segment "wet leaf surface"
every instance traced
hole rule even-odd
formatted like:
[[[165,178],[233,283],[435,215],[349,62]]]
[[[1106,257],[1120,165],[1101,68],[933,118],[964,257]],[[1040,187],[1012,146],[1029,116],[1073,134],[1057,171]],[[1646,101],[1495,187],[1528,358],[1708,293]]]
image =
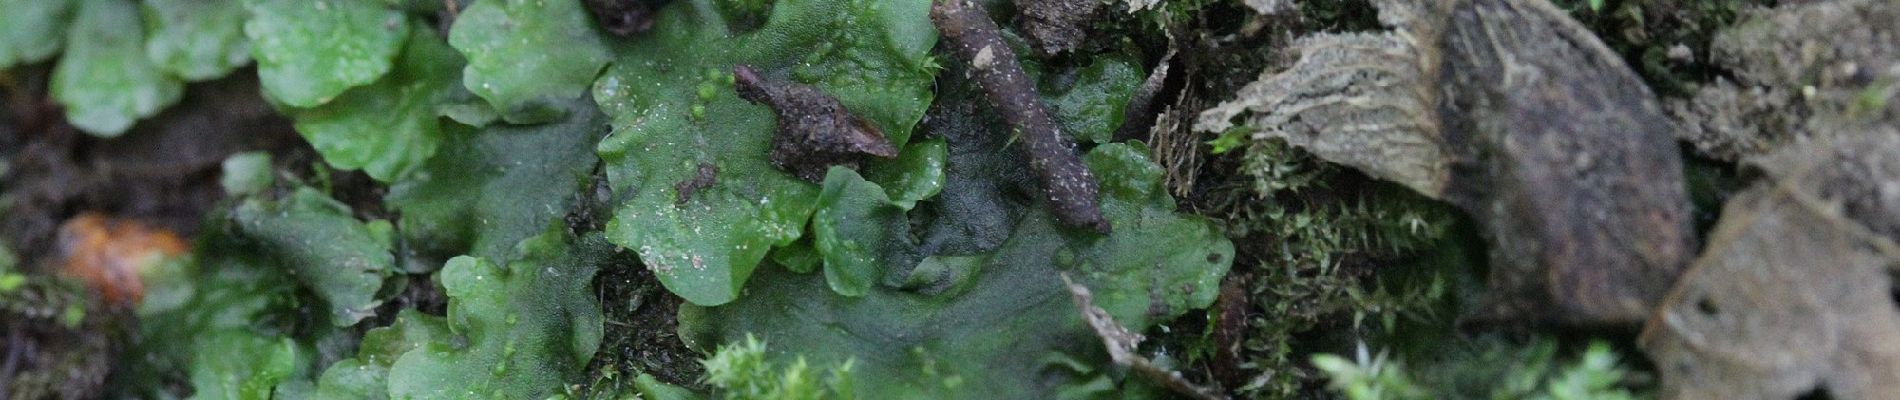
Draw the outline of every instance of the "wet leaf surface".
[[[1132,62],[1121,57],[1098,57],[1092,64],[1079,68],[1069,77],[1057,77],[1045,76],[1041,79],[1043,99],[1066,133],[1082,143],[1108,143],[1114,139],[1113,135],[1125,120],[1125,109],[1146,75],[1137,62]],[[1066,81],[1066,84],[1052,84],[1052,81]]]
[[[370,399],[389,399],[388,373],[390,367],[404,354],[435,342],[446,340],[454,335],[443,317],[425,314],[411,309],[406,309],[398,314],[391,325],[372,329],[365,333],[354,357],[340,360],[326,368],[315,382],[311,398],[322,400]]]
[[[361,222],[353,217],[349,207],[314,189],[300,187],[280,201],[248,200],[238,207],[231,215],[243,237],[256,243],[271,254],[299,282],[313,292],[327,304],[332,321],[339,326],[348,326],[370,316],[382,301],[377,295],[388,277],[395,273],[390,226],[386,221]]]
[[[515,125],[497,124],[475,130],[453,125],[447,129],[440,152],[406,178],[393,183],[384,202],[401,213],[402,234],[413,250],[437,260],[464,254],[497,259],[510,255],[515,244],[544,230],[548,223],[568,213],[598,161],[593,152],[595,143],[608,132],[608,119],[597,111],[591,99],[584,98],[567,101],[561,120],[539,125]]]
[[[470,60],[463,74],[463,84],[502,113],[507,120],[514,123],[546,122],[560,117],[565,102],[587,93],[602,67],[612,59],[580,0],[477,0],[460,14],[449,34],[449,43]]]
[[[52,97],[65,107],[67,120],[82,131],[102,137],[120,136],[137,121],[154,115],[164,108],[179,101],[183,93],[183,83],[155,66],[145,55],[143,45],[145,38],[137,5],[127,0],[85,1],[77,3],[66,52],[52,76]]]
[[[701,346],[737,341],[752,333],[778,348],[791,349],[817,363],[857,361],[857,394],[874,397],[969,396],[992,398],[1045,398],[1070,377],[1043,366],[1046,358],[1058,352],[1088,360],[1105,360],[1103,348],[1073,306],[1058,273],[1066,270],[1095,293],[1095,303],[1131,328],[1141,329],[1212,303],[1233,256],[1233,246],[1203,219],[1174,214],[1172,201],[1158,179],[1162,173],[1137,147],[1115,144],[1098,147],[1086,159],[1105,179],[1104,212],[1121,228],[1108,237],[1066,230],[1040,209],[1023,218],[999,249],[969,257],[936,257],[911,272],[950,289],[933,291],[887,284],[874,284],[863,297],[813,294],[828,291],[826,279],[816,274],[797,275],[778,267],[766,267],[745,297],[726,306],[682,308],[682,335]],[[1152,246],[1159,239],[1174,245]],[[962,269],[964,273],[932,274]]]
[[[437,278],[450,298],[447,325],[456,338],[439,338],[402,355],[390,368],[389,378],[391,398],[492,398],[501,399],[540,398],[562,393],[567,382],[576,382],[599,346],[603,330],[603,317],[590,288],[595,273],[614,249],[598,234],[576,238],[565,233],[566,228],[554,223],[547,232],[520,243],[518,258],[503,263],[475,257],[459,257],[449,261]]]
[[[421,165],[436,152],[444,136],[437,106],[450,102],[459,91],[460,56],[432,32],[418,30],[409,35],[409,44],[397,61],[397,68],[374,83],[349,90],[327,104],[313,108],[291,112],[298,132],[335,168],[347,170],[360,169],[377,180],[387,182],[397,179]]]
[[[159,67],[171,74],[190,81],[200,81],[221,77],[251,62],[250,39],[243,33],[243,25],[248,15],[240,0],[145,0],[144,7],[147,23],[158,28],[150,30],[151,37],[144,45],[147,56]]]
[[[268,97],[279,103],[294,107],[312,107],[327,103],[350,88],[369,84],[390,71],[412,28],[402,14],[375,0],[244,0],[251,19],[244,24],[244,31],[253,43],[253,55],[258,63],[258,73]]]
[[[786,245],[798,238],[813,209],[819,188],[774,168],[767,156],[777,122],[769,107],[748,103],[733,91],[733,66],[750,65],[768,79],[786,79],[814,87],[835,98],[851,112],[876,126],[894,146],[904,146],[928,102],[932,79],[924,54],[935,40],[926,19],[927,1],[835,0],[779,4],[760,29],[735,36],[726,31],[725,19],[709,1],[675,2],[659,12],[653,30],[618,52],[618,59],[594,86],[594,98],[614,120],[615,131],[597,147],[615,193],[624,199],[608,228],[608,237],[618,245],[636,251],[669,290],[696,304],[713,305],[732,301],[770,247]],[[697,180],[702,162],[718,168],[712,184],[696,186],[689,200],[680,204],[680,183]]]

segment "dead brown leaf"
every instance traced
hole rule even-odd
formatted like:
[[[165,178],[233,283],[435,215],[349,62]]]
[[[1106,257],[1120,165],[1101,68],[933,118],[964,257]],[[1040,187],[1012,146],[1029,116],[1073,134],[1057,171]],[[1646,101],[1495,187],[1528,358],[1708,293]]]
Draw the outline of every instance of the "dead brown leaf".
[[[1653,94],[1621,59],[1585,28],[1547,1],[1467,0],[1375,0],[1388,33],[1319,34],[1303,38],[1295,45],[1302,58],[1293,66],[1241,89],[1237,99],[1204,111],[1195,129],[1223,133],[1244,112],[1254,140],[1283,140],[1326,159],[1458,205],[1480,221],[1491,245],[1493,301],[1488,318],[1522,318],[1588,324],[1635,324],[1643,320],[1679,274],[1694,248],[1679,158],[1669,124]]]
[[[1880,135],[1856,139],[1794,146],[1773,157],[1768,179],[1737,195],[1727,204],[1702,257],[1697,260],[1646,327],[1639,341],[1662,373],[1662,399],[1788,399],[1819,389],[1840,399],[1881,399],[1900,394],[1900,308],[1895,307],[1888,269],[1900,262],[1900,250],[1891,239],[1865,227],[1862,217],[1900,212],[1900,187],[1900,136]]]

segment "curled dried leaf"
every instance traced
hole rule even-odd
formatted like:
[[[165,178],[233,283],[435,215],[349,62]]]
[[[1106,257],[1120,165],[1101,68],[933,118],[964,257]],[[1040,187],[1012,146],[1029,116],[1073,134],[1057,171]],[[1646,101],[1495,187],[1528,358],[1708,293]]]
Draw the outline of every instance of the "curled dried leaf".
[[[1374,177],[1399,183],[1431,197],[1443,197],[1453,163],[1433,108],[1438,95],[1429,84],[1431,50],[1422,48],[1411,37],[1390,33],[1353,33],[1345,34],[1323,34],[1302,38],[1294,45],[1302,58],[1288,70],[1269,75],[1240,89],[1236,99],[1202,112],[1195,129],[1205,132],[1223,132],[1233,127],[1233,118],[1247,112],[1246,127],[1257,130],[1251,136],[1256,140],[1281,139],[1330,161],[1354,167]]]

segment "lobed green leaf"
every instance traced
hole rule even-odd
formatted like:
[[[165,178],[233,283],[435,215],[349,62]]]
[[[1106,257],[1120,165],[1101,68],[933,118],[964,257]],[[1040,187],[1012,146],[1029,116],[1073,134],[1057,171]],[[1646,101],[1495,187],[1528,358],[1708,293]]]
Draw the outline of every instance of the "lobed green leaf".
[[[653,30],[624,49],[594,87],[594,98],[614,120],[615,131],[597,146],[615,193],[627,199],[615,212],[607,234],[615,244],[634,250],[669,290],[696,304],[714,305],[732,301],[770,247],[787,245],[799,238],[819,194],[815,187],[773,167],[767,158],[775,125],[773,113],[764,106],[748,103],[733,93],[731,70],[736,65],[749,65],[765,75],[813,85],[836,97],[852,112],[876,125],[896,145],[903,146],[929,102],[933,75],[926,54],[936,39],[927,19],[928,1],[819,0],[778,2],[764,25],[755,31],[733,35],[711,0],[677,1],[659,12]],[[702,170],[716,170],[715,178],[703,188],[692,185]]]
[[[548,224],[568,213],[598,160],[592,148],[608,130],[608,121],[587,97],[563,103],[562,119],[549,124],[520,126],[497,125],[471,130],[451,124],[441,150],[413,174],[392,184],[384,202],[402,214],[403,234],[412,248],[432,256],[443,257],[462,254],[498,259],[511,255],[514,244],[543,231]]]
[[[144,44],[145,54],[159,67],[168,73],[192,81],[202,81],[221,77],[251,62],[250,39],[244,35],[243,27],[247,14],[240,0],[144,0],[145,22],[152,37]]]
[[[251,17],[244,25],[244,31],[253,43],[252,54],[258,62],[258,73],[266,95],[275,102],[294,107],[313,107],[327,103],[350,88],[369,84],[389,72],[411,29],[410,25],[401,12],[389,9],[381,2],[373,0],[244,0]]]
[[[463,85],[498,109],[506,120],[513,123],[545,122],[560,117],[564,102],[585,95],[603,66],[611,60],[611,56],[580,0],[477,0],[459,15],[449,34],[449,43],[470,60],[463,74]]]
[[[338,326],[349,326],[374,314],[374,308],[382,303],[377,296],[386,279],[395,272],[392,245],[384,232],[390,229],[386,221],[361,222],[353,217],[349,207],[313,189],[305,187],[296,189],[284,200],[273,202],[252,198],[236,208],[231,216],[243,236],[259,244],[280,263],[286,266],[292,276],[326,303],[330,310],[331,321]]]
[[[1064,271],[1092,289],[1097,303],[1129,328],[1139,330],[1212,303],[1234,254],[1233,245],[1203,218],[1176,214],[1160,179],[1161,171],[1138,147],[1110,143],[1093,150],[1084,160],[1104,181],[1104,212],[1118,229],[1107,237],[1064,229],[1040,208],[1022,218],[1001,248],[979,256],[938,256],[927,259],[912,277],[950,271],[959,289],[934,293],[876,284],[862,298],[827,294],[825,277],[793,274],[780,268],[767,268],[745,297],[721,307],[686,307],[681,310],[682,337],[700,345],[740,342],[749,334],[797,352],[817,363],[859,361],[856,393],[872,398],[949,397],[984,398],[1050,398],[1071,378],[1044,369],[1050,355],[1071,355],[1093,362],[1107,362],[1100,340],[1082,321],[1058,275]],[[799,354],[773,354],[779,362],[788,362]]]
[[[144,38],[137,6],[128,0],[94,0],[79,2],[64,56],[53,72],[51,94],[64,107],[67,120],[76,128],[96,136],[114,137],[124,133],[139,119],[149,117],[182,98],[183,82],[152,65],[143,50]]]
[[[547,232],[519,243],[519,258],[500,265],[486,258],[460,257],[450,260],[437,276],[450,300],[447,323],[456,338],[432,341],[399,357],[390,368],[388,379],[391,397],[408,399],[484,398],[509,399],[545,398],[563,391],[567,383],[578,380],[602,340],[604,318],[591,290],[594,274],[614,250],[599,234],[576,238],[567,235],[564,225],[552,224]]]
[[[409,43],[398,61],[397,69],[372,84],[352,89],[326,104],[310,109],[292,111],[297,131],[335,168],[347,170],[361,169],[376,180],[388,182],[396,179],[422,164],[435,153],[443,137],[437,106],[446,103],[459,93],[458,77],[463,60],[433,32],[418,30],[409,35]]]
[[[48,60],[59,51],[65,40],[73,7],[71,0],[0,0],[0,8],[7,11],[0,14],[0,70],[17,65]]]

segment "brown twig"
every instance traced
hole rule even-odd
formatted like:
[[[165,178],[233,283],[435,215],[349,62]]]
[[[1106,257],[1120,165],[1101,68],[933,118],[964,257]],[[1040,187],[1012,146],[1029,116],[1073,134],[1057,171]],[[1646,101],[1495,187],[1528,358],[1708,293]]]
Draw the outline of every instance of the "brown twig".
[[[1018,64],[1013,50],[1001,39],[997,27],[980,5],[967,0],[941,0],[933,5],[930,16],[953,53],[968,66],[968,72],[992,104],[992,108],[1019,134],[1026,145],[1031,167],[1043,184],[1051,209],[1059,221],[1066,225],[1085,228],[1102,233],[1110,233],[1111,227],[1100,211],[1097,198],[1097,182],[1076,153],[1074,143],[1061,133],[1039,100],[1039,95]]]
[[[1114,363],[1130,368],[1141,376],[1178,394],[1197,400],[1223,400],[1227,398],[1216,389],[1199,385],[1189,381],[1179,373],[1156,364],[1150,359],[1137,353],[1137,345],[1146,338],[1140,334],[1129,330],[1118,322],[1104,309],[1093,303],[1090,289],[1073,281],[1065,271],[1059,275],[1085,321],[1102,340]]]

